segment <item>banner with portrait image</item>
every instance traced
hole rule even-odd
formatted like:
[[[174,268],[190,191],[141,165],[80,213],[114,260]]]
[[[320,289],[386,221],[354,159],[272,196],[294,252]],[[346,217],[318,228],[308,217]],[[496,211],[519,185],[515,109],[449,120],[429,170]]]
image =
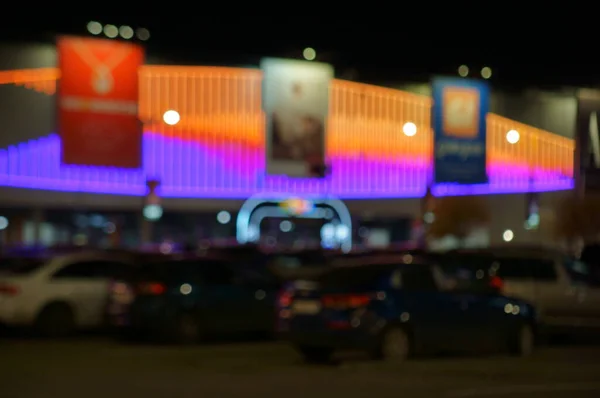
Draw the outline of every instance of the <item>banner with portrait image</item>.
[[[262,104],[266,117],[266,172],[271,175],[285,175],[293,177],[306,177],[323,176],[326,167],[325,160],[325,146],[329,100],[329,87],[334,74],[333,66],[327,64],[312,62],[268,58],[261,61],[261,68],[263,72]]]
[[[488,182],[486,163],[486,118],[489,108],[489,87],[485,82],[460,78],[435,78],[432,84],[433,107],[432,112],[432,124],[434,132],[434,183],[476,184]]]
[[[57,44],[58,60],[61,76],[59,84],[57,103],[58,109],[58,131],[62,139],[62,164],[129,168],[140,168],[142,161],[142,126],[138,118],[138,70],[144,61],[144,52],[141,46],[114,40],[74,37],[59,37]]]

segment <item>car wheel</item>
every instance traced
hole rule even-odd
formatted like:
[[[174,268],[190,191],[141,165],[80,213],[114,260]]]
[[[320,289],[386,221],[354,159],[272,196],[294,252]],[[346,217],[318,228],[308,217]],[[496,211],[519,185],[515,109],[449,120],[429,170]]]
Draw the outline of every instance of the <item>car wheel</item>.
[[[527,324],[519,326],[516,330],[510,337],[509,342],[509,346],[510,354],[515,356],[522,357],[526,357],[532,355],[535,348],[535,334],[534,330],[532,326]]]
[[[75,324],[73,311],[69,305],[65,303],[52,303],[45,306],[39,314],[35,323],[35,328],[38,333],[45,337],[56,338],[63,338],[72,335],[75,329]]]
[[[326,347],[297,346],[296,348],[303,358],[305,362],[312,363],[319,363],[321,364],[330,362],[332,358],[334,351],[333,349]]]
[[[378,346],[373,356],[377,359],[380,359],[393,362],[402,362],[409,358],[411,351],[411,340],[407,332],[403,328],[395,327],[391,327],[383,331],[380,338]]]
[[[177,319],[175,329],[175,342],[181,344],[191,344],[198,343],[200,339],[201,333],[201,329],[200,324],[197,318],[192,314],[181,314]]]

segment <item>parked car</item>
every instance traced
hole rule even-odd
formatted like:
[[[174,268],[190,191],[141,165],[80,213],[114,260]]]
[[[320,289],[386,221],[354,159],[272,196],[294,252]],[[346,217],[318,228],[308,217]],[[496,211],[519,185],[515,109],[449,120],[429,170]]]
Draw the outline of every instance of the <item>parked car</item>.
[[[240,263],[234,263],[223,259],[204,256],[200,258],[192,258],[166,261],[147,265],[130,277],[113,281],[108,308],[110,322],[120,337],[130,338],[147,337],[184,343],[192,343],[209,336],[232,333],[273,332],[275,320],[274,306],[279,283],[277,279]]]
[[[588,265],[590,269],[590,274],[592,281],[596,286],[600,286],[600,243],[586,245],[582,250],[579,259],[584,263]]]
[[[337,350],[356,349],[367,351],[373,358],[399,360],[428,352],[457,351],[506,350],[521,356],[529,355],[533,351],[536,329],[535,309],[525,301],[500,294],[491,282],[498,284],[498,280],[463,278],[459,275],[448,274],[439,266],[425,259],[421,260],[409,255],[383,256],[349,258],[346,266],[338,266],[314,280],[300,280],[281,294],[278,303],[278,327],[282,337],[288,341],[309,361],[328,361]]]
[[[104,320],[104,310],[108,297],[109,280],[127,274],[135,265],[133,256],[113,255],[98,251],[81,251],[75,253],[46,257],[42,256],[10,257],[0,257],[0,323],[13,327],[33,327],[40,333],[50,336],[65,336],[78,329],[87,329],[100,327]]]
[[[583,331],[600,330],[600,286],[595,283],[585,263],[561,251],[539,247],[499,247],[486,249],[457,251],[450,258],[465,266],[470,263],[472,267],[500,277],[504,281],[503,292],[509,295],[523,299],[531,303],[536,307],[543,332],[549,334],[576,334]]]

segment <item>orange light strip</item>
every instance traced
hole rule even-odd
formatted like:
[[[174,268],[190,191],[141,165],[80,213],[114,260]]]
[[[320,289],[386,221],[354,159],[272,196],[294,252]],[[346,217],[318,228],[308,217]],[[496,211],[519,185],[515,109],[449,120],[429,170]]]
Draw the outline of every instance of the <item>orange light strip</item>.
[[[26,69],[16,70],[0,71],[0,84],[12,84],[20,86],[50,95],[54,94],[56,90],[56,82],[60,77],[60,72],[58,68],[37,68],[33,69]]]
[[[201,140],[211,143],[236,141],[252,145],[264,145],[264,117],[261,107],[261,71],[241,68],[189,67],[171,66],[145,66],[140,69],[140,118],[147,123],[161,124],[162,116],[166,110],[175,109],[182,115],[182,123],[166,130],[169,135]],[[425,157],[430,159],[432,151],[431,108],[432,98],[388,88],[334,79],[331,88],[330,113],[327,146],[330,155],[385,158],[411,157]],[[572,175],[573,140],[492,114],[488,114],[488,151],[490,160],[510,164],[560,170],[567,175]],[[413,137],[406,137],[402,132],[403,124],[410,121],[417,125],[418,133]],[[506,141],[506,134],[511,129],[518,130],[522,139],[513,146]]]
[[[213,142],[236,141],[257,146],[264,146],[264,117],[261,107],[262,72],[257,69],[198,66],[143,66],[140,70],[140,118],[145,124],[161,123],[163,113],[169,109],[176,109],[182,116],[182,122],[177,126],[165,130],[170,135]],[[431,156],[432,132],[430,125],[431,98],[388,88],[334,79],[331,89],[328,147],[330,154],[385,158]],[[493,114],[488,114],[488,155],[490,160],[535,167],[559,169],[572,176],[574,141],[570,139]],[[0,71],[0,84],[15,84],[47,94],[54,94],[60,71],[55,67],[4,71]],[[402,125],[410,120],[417,125],[418,133],[413,138],[402,135]],[[520,142],[513,145],[506,142],[506,132],[512,129],[520,132]]]
[[[0,71],[0,84],[20,84],[31,83],[41,81],[56,81],[60,76],[60,72],[58,68],[38,68],[34,69],[26,69],[16,70]]]

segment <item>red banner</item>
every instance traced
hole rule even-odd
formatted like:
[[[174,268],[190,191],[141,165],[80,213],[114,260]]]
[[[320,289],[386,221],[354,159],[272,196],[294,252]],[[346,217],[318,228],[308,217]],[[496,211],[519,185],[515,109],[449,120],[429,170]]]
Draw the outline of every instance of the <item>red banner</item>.
[[[58,97],[58,126],[62,144],[62,160],[64,164],[127,168],[140,168],[142,161],[142,126],[138,118],[138,70],[144,61],[144,50],[139,46],[114,40],[109,40],[73,37],[60,37],[57,44],[59,64],[61,75]]]

